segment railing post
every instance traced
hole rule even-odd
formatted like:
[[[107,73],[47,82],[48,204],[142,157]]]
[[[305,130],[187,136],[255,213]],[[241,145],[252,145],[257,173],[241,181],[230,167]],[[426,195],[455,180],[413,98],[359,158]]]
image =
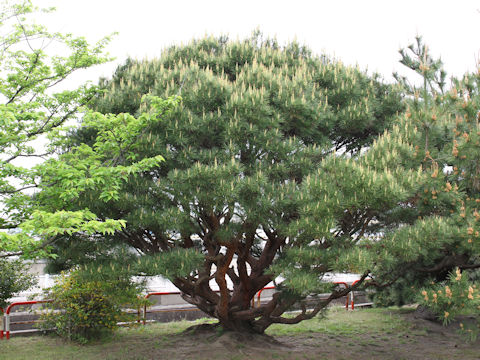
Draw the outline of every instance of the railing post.
[[[5,326],[5,330],[6,340],[9,340],[10,338],[10,316],[8,312],[7,312],[4,317],[5,321],[4,328]]]
[[[157,295],[162,295],[166,293],[149,293],[145,295],[145,300],[146,300],[143,307],[143,325],[146,325],[147,309],[147,301],[150,296]]]
[[[354,310],[354,291],[355,290],[351,291],[351,309]],[[360,280],[355,280],[352,284],[352,286],[356,285]]]
[[[10,336],[10,313],[12,308],[16,306],[23,305],[30,305],[44,303],[52,302],[54,300],[33,300],[35,301],[30,301],[18,302],[10,304],[7,308],[4,313],[4,320],[5,318],[4,326],[5,330],[6,340],[9,340]]]
[[[145,302],[143,309],[143,325],[146,325],[147,308],[147,304]],[[147,297],[146,299],[148,299]]]
[[[261,303],[261,295],[264,290],[275,289],[275,286],[271,286],[269,287],[265,287],[259,290],[257,294],[257,307],[260,307]],[[254,299],[251,300],[254,302]]]

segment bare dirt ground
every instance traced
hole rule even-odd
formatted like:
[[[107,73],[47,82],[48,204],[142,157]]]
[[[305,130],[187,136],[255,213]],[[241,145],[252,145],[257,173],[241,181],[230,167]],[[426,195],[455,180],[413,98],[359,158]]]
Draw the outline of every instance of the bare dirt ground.
[[[109,340],[96,342],[84,346],[76,345],[54,337],[37,336],[26,338],[17,337],[7,342],[0,343],[0,359],[16,360],[20,359],[37,360],[84,360],[101,359],[120,360],[124,359],[211,360],[260,360],[273,359],[294,360],[323,359],[368,360],[373,359],[384,360],[399,359],[412,360],[467,360],[480,359],[480,338],[471,343],[458,334],[458,322],[446,327],[432,321],[416,318],[414,311],[374,309],[344,312],[340,310],[333,311],[324,319],[315,319],[295,325],[275,325],[268,329],[268,335],[257,335],[223,332],[219,329],[205,324],[212,322],[207,319],[195,322],[181,322],[143,326],[133,329],[122,330]],[[197,323],[197,331],[184,330]]]
[[[261,336],[230,333],[219,334],[212,331],[183,332],[169,337],[152,346],[149,350],[143,349],[135,354],[135,359],[211,359],[283,359],[287,360],[300,359],[396,359],[413,360],[417,359],[428,360],[480,359],[480,341],[468,342],[457,334],[455,323],[448,327],[426,320],[414,318],[413,314],[402,315],[408,327],[403,332],[388,334],[372,334],[367,331],[362,334],[349,335],[327,334],[316,332],[305,332],[292,335],[282,335],[273,337],[266,335]],[[106,358],[110,358],[106,352]]]

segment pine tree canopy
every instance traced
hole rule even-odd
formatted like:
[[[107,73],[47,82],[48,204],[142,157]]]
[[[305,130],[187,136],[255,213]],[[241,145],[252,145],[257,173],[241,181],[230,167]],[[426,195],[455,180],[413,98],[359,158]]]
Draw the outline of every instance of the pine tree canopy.
[[[375,266],[368,266],[376,277],[394,285],[377,291],[376,300],[383,305],[421,302],[430,307],[446,322],[450,321],[456,314],[470,310],[477,313],[480,305],[479,281],[480,255],[480,132],[479,122],[480,94],[480,72],[468,73],[461,79],[453,79],[449,89],[445,84],[445,73],[441,61],[432,58],[420,37],[406,50],[401,51],[403,64],[417,73],[422,81],[419,86],[411,86],[405,78],[397,77],[404,89],[408,108],[405,114],[398,119],[399,135],[392,134],[414,148],[414,153],[403,153],[396,159],[403,168],[420,169],[421,175],[412,193],[395,208],[385,212],[377,219],[390,230],[383,232],[382,241],[370,244],[379,256]],[[357,251],[362,252],[361,246]]]
[[[313,55],[308,49],[296,43],[281,46],[274,40],[264,40],[257,35],[246,40],[233,42],[225,38],[206,38],[166,49],[158,59],[138,61],[130,60],[118,69],[111,80],[102,82],[106,93],[97,99],[94,110],[105,113],[137,115],[145,110],[139,101],[145,93],[164,98],[181,95],[181,103],[159,121],[146,126],[136,140],[134,158],[122,157],[123,165],[161,154],[166,161],[139,176],[130,178],[107,205],[96,201],[99,195],[94,190],[81,194],[78,202],[71,204],[72,209],[88,207],[92,212],[105,218],[121,218],[127,221],[126,227],[102,239],[109,244],[125,244],[138,250],[137,267],[143,274],[167,276],[182,292],[185,300],[218,319],[225,328],[263,332],[271,323],[293,323],[312,317],[332,301],[348,292],[321,281],[325,272],[356,270],[355,266],[343,260],[370,230],[373,219],[386,208],[392,208],[409,193],[418,175],[416,170],[392,166],[401,152],[413,153],[413,148],[387,133],[373,145],[372,156],[362,156],[360,150],[372,145],[373,139],[384,132],[402,108],[398,89],[383,83],[379,77],[322,56]],[[327,299],[317,301],[312,312],[305,311],[294,318],[284,318],[282,314],[307,296],[326,292],[330,294]],[[278,276],[286,278],[270,302],[257,308],[250,305],[255,294]],[[71,243],[94,257],[101,239],[59,240],[59,249]],[[89,142],[95,132],[88,128],[73,134],[72,143]],[[212,290],[212,282],[218,286],[219,292]]]

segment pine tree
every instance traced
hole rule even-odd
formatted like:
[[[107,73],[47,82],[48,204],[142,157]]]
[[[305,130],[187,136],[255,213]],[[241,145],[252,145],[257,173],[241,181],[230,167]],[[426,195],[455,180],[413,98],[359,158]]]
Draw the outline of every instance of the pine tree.
[[[478,269],[480,265],[479,209],[480,205],[480,133],[478,112],[480,97],[479,89],[480,81],[479,73],[467,74],[461,79],[452,79],[452,85],[447,90],[445,73],[441,61],[433,58],[419,36],[416,43],[401,52],[403,64],[418,74],[422,80],[420,86],[413,86],[404,78],[397,76],[405,91],[408,107],[404,117],[398,120],[402,139],[415,148],[414,153],[402,157],[401,166],[405,168],[419,169],[421,175],[414,192],[393,211],[385,213],[382,221],[391,226],[391,230],[380,242],[371,244],[382,260],[370,268],[375,277],[392,286],[377,290],[376,299],[379,303],[388,304],[394,303],[401,304],[419,301],[431,307],[442,320],[449,321],[455,314],[468,309],[477,313],[480,300],[478,289]]]
[[[165,162],[140,176],[129,180],[106,207],[97,201],[98,193],[87,192],[74,207],[87,207],[106,218],[125,218],[128,226],[102,241],[127,244],[140,252],[136,268],[144,274],[161,274],[169,278],[181,291],[185,300],[213,317],[226,329],[262,332],[272,323],[294,323],[313,317],[333,300],[344,295],[353,289],[340,289],[321,280],[326,272],[352,270],[354,265],[342,260],[362,238],[373,218],[386,206],[392,207],[404,196],[416,176],[411,170],[372,169],[366,157],[355,157],[390,125],[396,113],[402,110],[398,91],[361,71],[325,57],[312,55],[308,49],[296,43],[280,46],[275,40],[263,39],[257,34],[247,40],[232,42],[225,38],[206,38],[166,49],[158,59],[139,61],[130,60],[116,72],[112,80],[104,81],[105,95],[97,99],[95,109],[103,113],[138,113],[144,110],[139,101],[145,93],[164,98],[180,94],[182,102],[161,121],[146,127],[139,136],[135,150],[138,159],[163,154]],[[285,278],[270,302],[253,308],[251,302],[256,293],[279,275]],[[316,299],[313,311],[304,310],[294,318],[281,317],[283,313],[309,296],[329,292],[327,299]],[[91,251],[90,259],[99,255],[101,240],[95,239],[94,244],[87,238],[83,240]],[[392,154],[378,151],[378,161],[384,164],[395,159]],[[89,141],[90,131],[80,131],[74,137],[76,142]],[[395,151],[405,151],[403,144],[394,144]],[[67,246],[72,240],[67,238],[57,246]],[[219,287],[219,292],[212,291],[212,283]],[[122,163],[127,164],[133,160],[124,158]]]

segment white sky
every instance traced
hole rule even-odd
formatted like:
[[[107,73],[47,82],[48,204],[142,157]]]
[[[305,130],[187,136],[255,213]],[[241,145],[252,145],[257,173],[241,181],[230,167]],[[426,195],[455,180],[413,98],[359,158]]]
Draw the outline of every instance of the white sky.
[[[38,6],[57,6],[57,11],[48,17],[48,25],[51,31],[70,32],[94,41],[115,31],[119,32],[109,48],[109,52],[117,58],[116,64],[123,62],[127,56],[138,58],[159,56],[163,48],[172,44],[179,44],[207,34],[217,35],[226,34],[233,38],[248,36],[257,26],[265,35],[276,36],[281,43],[295,38],[310,47],[314,52],[332,55],[348,64],[358,64],[362,68],[381,73],[387,80],[391,80],[391,72],[400,70],[398,49],[413,42],[417,34],[422,35],[434,55],[441,56],[449,75],[460,75],[468,70],[473,71],[480,52],[480,1],[464,0],[415,0],[392,1],[384,0],[339,0],[335,1],[295,0],[255,0],[232,1],[224,0],[169,0],[36,0]],[[110,77],[116,65],[110,64],[81,75],[95,81],[101,75]]]

